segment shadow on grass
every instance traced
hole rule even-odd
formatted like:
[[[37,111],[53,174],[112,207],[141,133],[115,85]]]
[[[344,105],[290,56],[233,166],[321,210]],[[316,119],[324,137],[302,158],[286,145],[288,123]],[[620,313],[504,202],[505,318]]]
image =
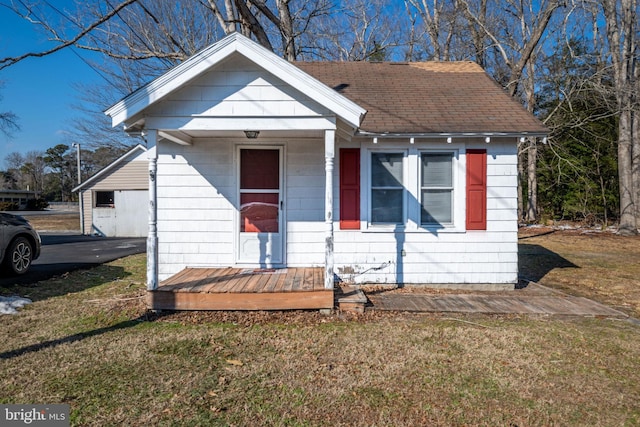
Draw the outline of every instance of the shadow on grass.
[[[540,233],[536,234],[529,235],[523,236],[518,237],[519,242],[520,241],[537,237],[545,236],[548,235],[553,234],[558,230],[547,230],[549,231],[544,231]]]
[[[158,313],[148,312],[136,318],[124,321],[111,326],[96,329],[71,335],[66,337],[60,338],[26,346],[21,348],[0,353],[0,360],[6,360],[47,349],[53,348],[60,345],[73,343],[81,341],[85,339],[111,332],[133,327],[145,321],[153,321],[172,313]]]
[[[124,268],[108,265],[91,265],[69,273],[65,273],[47,280],[34,283],[7,285],[2,286],[0,294],[9,295],[19,295],[30,299],[35,302],[58,296],[79,292],[111,282],[133,275]]]
[[[554,269],[563,268],[581,268],[554,252],[540,245],[523,243],[518,243],[518,263],[520,282],[528,283],[529,282],[537,282]]]

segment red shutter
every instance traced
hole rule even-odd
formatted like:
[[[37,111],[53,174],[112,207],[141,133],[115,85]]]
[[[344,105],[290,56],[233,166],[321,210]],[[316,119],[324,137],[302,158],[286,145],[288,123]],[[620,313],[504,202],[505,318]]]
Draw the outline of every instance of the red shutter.
[[[340,150],[340,217],[340,229],[360,229],[360,149],[355,148],[344,148]]]
[[[486,166],[486,150],[467,150],[466,155],[467,172],[466,177],[466,230],[486,230],[486,204],[487,196],[486,183],[487,179]]]

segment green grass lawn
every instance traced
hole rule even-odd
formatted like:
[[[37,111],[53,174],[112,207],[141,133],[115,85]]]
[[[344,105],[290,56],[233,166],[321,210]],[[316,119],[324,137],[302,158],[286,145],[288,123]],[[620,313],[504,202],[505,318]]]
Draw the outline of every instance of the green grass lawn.
[[[241,313],[237,312],[147,314],[143,304],[145,255],[135,255],[89,270],[79,271],[34,285],[0,290],[4,294],[19,294],[35,300],[16,315],[0,316],[0,403],[69,403],[72,425],[185,425],[402,426],[433,425],[542,426],[609,426],[640,425],[640,328],[626,321],[602,319],[553,319],[537,317],[455,316],[368,312],[364,315],[324,315],[311,311]],[[582,271],[565,269],[564,275],[589,274],[587,266]]]

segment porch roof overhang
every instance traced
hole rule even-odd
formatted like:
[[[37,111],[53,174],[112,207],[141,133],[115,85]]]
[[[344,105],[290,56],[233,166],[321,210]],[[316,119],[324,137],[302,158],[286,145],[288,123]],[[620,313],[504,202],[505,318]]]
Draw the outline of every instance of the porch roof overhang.
[[[334,114],[333,118],[321,117],[211,117],[198,116],[170,118],[175,123],[169,124],[163,119],[162,128],[185,131],[194,130],[245,130],[249,124],[253,127],[258,126],[266,130],[273,129],[288,130],[296,126],[311,125],[312,130],[324,125],[331,129],[336,129],[336,116],[353,134],[358,129],[366,113],[365,109],[290,63],[246,37],[238,33],[233,33],[206,48],[154,80],[130,94],[106,110],[105,114],[111,117],[113,127],[124,124],[125,131],[137,132],[144,128],[153,129],[160,124],[145,116],[145,110],[186,85],[194,79],[202,75],[233,54],[240,54],[295,89],[308,96]],[[178,137],[179,141],[188,144],[189,140]]]
[[[272,138],[290,137],[300,139],[317,138],[323,138],[325,131],[332,130],[343,139],[351,140],[358,130],[334,116],[282,117],[248,117],[184,116],[182,117],[149,117],[124,130],[131,136],[144,136],[147,129],[158,129],[158,139],[165,139],[181,145],[192,145],[195,139],[229,139],[246,138],[246,131],[258,131],[261,140]]]

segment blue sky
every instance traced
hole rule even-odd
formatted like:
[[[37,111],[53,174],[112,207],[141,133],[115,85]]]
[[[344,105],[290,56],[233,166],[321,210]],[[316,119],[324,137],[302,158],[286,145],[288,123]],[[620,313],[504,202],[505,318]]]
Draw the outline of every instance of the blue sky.
[[[21,130],[14,132],[13,137],[9,139],[0,134],[0,169],[4,168],[4,160],[7,154],[14,152],[24,153],[34,150],[43,151],[60,143],[64,143],[64,130],[69,128],[71,119],[80,114],[70,106],[79,102],[77,92],[73,87],[73,82],[90,84],[101,81],[101,77],[70,50],[66,49],[42,58],[29,58],[0,71],[0,81],[4,82],[0,90],[0,111],[5,112],[10,111],[17,115]],[[17,56],[26,52],[47,50],[52,46],[41,33],[37,33],[32,25],[4,8],[0,6],[0,57]],[[65,3],[72,5],[70,1],[56,2],[56,5]],[[81,56],[88,54],[76,50]]]

